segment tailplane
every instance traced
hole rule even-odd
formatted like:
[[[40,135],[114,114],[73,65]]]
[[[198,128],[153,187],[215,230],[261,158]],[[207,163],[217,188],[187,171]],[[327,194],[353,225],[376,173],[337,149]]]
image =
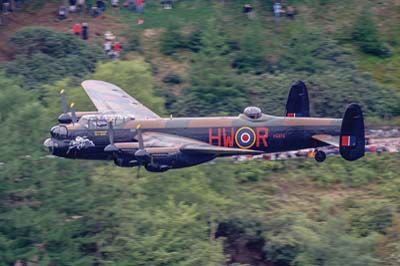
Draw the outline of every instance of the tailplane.
[[[306,86],[302,81],[298,80],[292,85],[290,89],[286,106],[286,112],[285,116],[290,117],[308,117],[310,116],[309,107],[309,103],[308,92]]]
[[[348,106],[345,112],[342,122],[341,132],[340,139],[340,153],[343,158],[349,161],[353,161],[358,159],[364,156],[365,150],[365,144],[364,125],[363,114],[361,109],[359,105],[353,103]]]

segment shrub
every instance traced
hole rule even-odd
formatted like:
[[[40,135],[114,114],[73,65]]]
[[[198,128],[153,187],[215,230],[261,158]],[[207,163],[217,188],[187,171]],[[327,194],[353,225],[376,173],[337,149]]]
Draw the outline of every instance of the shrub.
[[[359,45],[361,50],[366,53],[378,56],[383,57],[389,56],[389,50],[382,40],[378,30],[375,22],[371,14],[368,9],[364,9],[357,19],[355,23],[354,30],[352,34],[353,40]]]
[[[125,49],[128,51],[135,51],[142,52],[141,46],[140,43],[140,38],[138,34],[130,34],[128,37],[128,44],[127,44]]]
[[[202,45],[201,41],[202,35],[202,31],[198,29],[196,30],[194,30],[189,36],[189,38],[187,44],[187,48],[194,52],[198,52],[201,49]]]
[[[171,27],[166,30],[162,35],[160,41],[160,52],[164,54],[165,55],[174,55],[178,50],[180,48],[184,47],[184,38],[177,28],[173,28]]]
[[[181,77],[178,75],[174,73],[170,73],[166,75],[162,80],[164,83],[171,84],[180,84],[182,81]]]
[[[105,58],[103,52],[97,47],[89,44],[70,34],[60,33],[44,28],[24,28],[18,31],[10,38],[10,42],[15,46],[17,56],[15,60],[5,64],[6,73],[10,75],[21,76],[24,82],[24,86],[28,88],[34,88],[40,85],[60,80],[66,76],[72,76],[83,77],[84,75],[94,71],[97,62]]]

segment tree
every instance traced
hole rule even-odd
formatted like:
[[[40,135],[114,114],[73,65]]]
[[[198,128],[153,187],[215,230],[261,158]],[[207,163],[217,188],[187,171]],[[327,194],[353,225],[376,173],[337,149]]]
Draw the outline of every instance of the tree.
[[[194,57],[193,64],[189,74],[191,83],[189,87],[184,89],[184,97],[178,101],[174,109],[181,115],[192,115],[197,116],[201,115],[236,112],[246,106],[246,102],[243,89],[241,87],[240,80],[235,75],[234,71],[230,67],[230,63],[226,55],[229,53],[229,48],[226,43],[226,38],[223,33],[214,23],[214,20],[207,23],[207,28],[201,38],[202,48]]]
[[[240,50],[235,58],[233,63],[233,67],[237,68],[239,73],[246,72],[253,72],[259,74],[266,71],[267,69],[265,57],[265,51],[262,38],[262,31],[258,25],[253,25],[249,24],[251,25],[246,28],[240,43]]]
[[[360,15],[357,17],[352,35],[353,40],[358,44],[363,52],[381,57],[385,57],[389,56],[390,52],[386,45],[383,42],[375,22],[371,13],[368,8],[364,8]]]
[[[62,79],[67,75],[72,76],[82,77],[87,74],[94,71],[97,61],[105,59],[104,53],[96,46],[91,45],[78,38],[70,34],[60,33],[45,28],[29,27],[17,31],[10,39],[10,41],[16,49],[16,58],[12,61],[5,64],[6,73],[9,75],[21,76],[24,82],[23,86],[30,89]]]
[[[183,36],[179,31],[179,30],[180,29],[175,26],[170,26],[166,31],[162,33],[160,40],[160,52],[165,55],[175,55],[179,48],[180,48],[184,47],[184,43]]]
[[[265,249],[267,256],[267,260],[272,262],[277,265],[287,266],[292,265],[296,266],[317,265],[329,266],[344,265],[357,266],[362,265],[366,265],[370,266],[377,265],[378,260],[374,258],[374,246],[376,243],[376,235],[373,234],[368,237],[360,237],[350,234],[350,227],[348,222],[345,217],[341,216],[337,218],[329,217],[327,222],[316,222],[309,219],[303,214],[295,213],[280,215],[269,222],[267,226],[266,241]]]

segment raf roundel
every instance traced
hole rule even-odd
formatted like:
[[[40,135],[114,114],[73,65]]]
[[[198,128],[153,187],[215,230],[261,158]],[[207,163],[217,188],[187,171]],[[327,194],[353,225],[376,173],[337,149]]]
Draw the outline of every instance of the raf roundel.
[[[252,147],[255,143],[256,139],[256,136],[254,130],[249,127],[240,127],[236,132],[235,137],[235,141],[238,147],[242,148],[243,149],[248,149]]]

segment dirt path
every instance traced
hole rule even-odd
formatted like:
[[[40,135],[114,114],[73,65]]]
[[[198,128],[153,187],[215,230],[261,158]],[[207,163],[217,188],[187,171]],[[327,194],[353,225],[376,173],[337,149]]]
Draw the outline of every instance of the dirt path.
[[[111,14],[112,13],[107,13],[102,17],[96,18],[92,18],[88,16],[82,17],[77,14],[70,14],[67,20],[59,21],[57,18],[58,5],[54,3],[47,3],[44,7],[37,11],[23,11],[11,13],[7,15],[2,15],[5,25],[0,26],[0,63],[11,59],[13,55],[13,51],[8,42],[9,37],[16,31],[21,28],[29,26],[42,27],[47,27],[60,32],[72,32],[73,25],[78,22],[87,22],[89,25],[89,41],[98,43],[102,42],[104,32],[109,30],[117,35],[127,30],[129,28],[120,21],[118,17]]]

